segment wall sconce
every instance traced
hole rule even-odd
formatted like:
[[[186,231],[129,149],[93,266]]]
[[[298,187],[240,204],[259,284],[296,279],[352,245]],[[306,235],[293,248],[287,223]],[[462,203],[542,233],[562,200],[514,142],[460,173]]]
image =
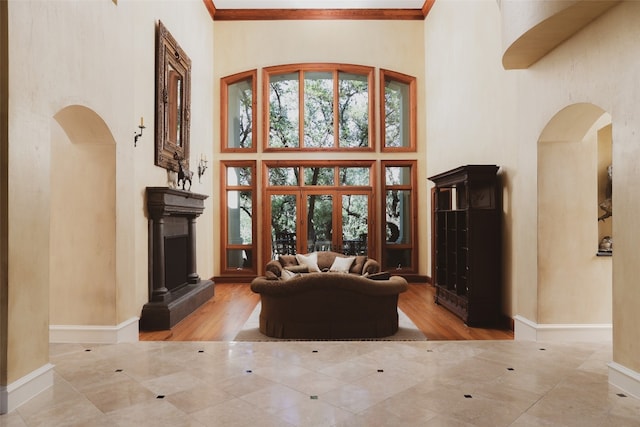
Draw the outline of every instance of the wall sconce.
[[[140,125],[138,126],[140,130],[140,131],[138,134],[135,130],[134,133],[134,147],[138,146],[137,145],[137,141],[143,134],[143,129],[145,129],[145,127],[143,123],[143,117],[141,117],[140,120]]]
[[[198,174],[200,184],[201,182],[201,178],[204,174],[207,168],[207,161],[206,157],[202,153],[201,156],[198,166]]]

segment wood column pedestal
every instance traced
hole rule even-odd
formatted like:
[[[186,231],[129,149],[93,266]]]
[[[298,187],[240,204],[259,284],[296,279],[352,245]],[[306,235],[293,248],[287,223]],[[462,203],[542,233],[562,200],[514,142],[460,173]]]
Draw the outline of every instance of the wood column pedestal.
[[[214,295],[214,282],[210,280],[202,280],[197,273],[196,260],[196,218],[204,211],[204,201],[208,196],[168,187],[147,187],[146,193],[149,222],[149,302],[143,306],[140,322],[140,329],[144,331],[163,330],[169,329],[190,314]]]

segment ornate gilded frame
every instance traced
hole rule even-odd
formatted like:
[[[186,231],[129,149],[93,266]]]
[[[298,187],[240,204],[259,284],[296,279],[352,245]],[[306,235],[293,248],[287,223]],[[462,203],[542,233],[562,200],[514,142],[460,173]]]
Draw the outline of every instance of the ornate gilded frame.
[[[189,169],[190,106],[191,61],[161,21],[158,22],[156,33],[156,94],[155,165],[178,172],[178,164],[174,155],[184,160],[185,167]]]

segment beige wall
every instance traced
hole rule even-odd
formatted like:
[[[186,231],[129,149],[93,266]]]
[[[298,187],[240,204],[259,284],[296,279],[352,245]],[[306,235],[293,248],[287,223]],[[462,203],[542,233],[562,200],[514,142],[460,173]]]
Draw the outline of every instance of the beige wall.
[[[74,104],[90,109],[105,123],[114,141],[115,193],[114,282],[100,285],[105,292],[86,301],[72,292],[75,304],[106,304],[116,314],[109,316],[116,324],[138,315],[147,297],[147,222],[144,206],[144,187],[165,185],[165,172],[153,165],[154,69],[155,22],[160,18],[193,60],[192,101],[192,160],[203,153],[216,160],[242,158],[218,153],[219,77],[267,65],[303,62],[342,62],[388,68],[418,77],[418,135],[420,163],[420,247],[428,248],[428,214],[426,177],[462,164],[493,163],[500,165],[505,185],[505,312],[538,322],[555,321],[572,322],[592,321],[578,304],[544,306],[545,292],[539,294],[538,200],[539,140],[553,117],[568,106],[585,102],[611,114],[615,194],[624,195],[615,199],[612,308],[614,361],[640,373],[640,292],[637,284],[640,268],[637,258],[639,196],[633,191],[640,179],[639,117],[637,111],[640,88],[637,82],[640,47],[637,42],[640,2],[623,2],[528,69],[508,72],[501,68],[502,37],[500,12],[496,0],[437,1],[425,22],[349,21],[212,22],[201,0],[137,2],[18,1],[8,2],[9,43],[8,159],[8,204],[6,208],[8,237],[7,302],[0,309],[1,324],[7,329],[2,385],[10,384],[48,363],[49,306],[51,283],[51,207],[52,141],[69,144],[52,118],[64,108]],[[206,278],[218,271],[218,171],[212,168],[194,191],[211,195],[198,222],[198,271]],[[146,132],[134,150],[132,138],[140,116],[145,116]],[[562,282],[580,290],[579,278],[569,274]],[[96,319],[88,315],[62,321],[90,323]],[[544,169],[544,180],[555,179],[554,168]],[[82,178],[74,168],[67,173],[71,182]],[[428,275],[425,252],[420,272]]]
[[[379,69],[384,68],[417,77],[418,110],[422,114],[418,120],[418,153],[410,155],[399,153],[392,157],[398,159],[418,159],[418,179],[419,243],[421,248],[419,274],[429,274],[427,262],[427,195],[426,180],[427,175],[424,112],[425,108],[423,21],[266,21],[262,22],[244,21],[239,22],[214,22],[215,34],[214,100],[220,100],[219,79],[225,76],[262,67],[296,63],[335,63],[354,64],[375,67],[376,77]],[[305,159],[320,159],[325,160],[351,158],[377,159],[376,153],[332,153],[324,152],[305,153]],[[213,139],[213,148],[216,159],[246,159],[247,155],[239,154],[220,153],[220,134],[216,133]],[[262,153],[260,159],[298,159],[300,154]],[[217,218],[219,212],[219,191],[215,191],[214,210]],[[220,116],[220,106],[216,102],[212,119],[217,122]],[[220,271],[220,259],[215,257],[215,272]],[[259,111],[262,111],[262,92],[258,92]],[[213,235],[216,249],[220,243],[219,235]],[[379,143],[380,128],[376,127],[376,143]],[[262,146],[262,134],[258,133],[258,146]],[[214,176],[219,176],[220,171],[214,168]],[[376,108],[376,123],[380,123],[378,113]],[[263,260],[258,257],[258,265],[263,265]],[[257,124],[263,123],[261,115]],[[262,77],[260,73],[258,79],[259,85]]]
[[[504,236],[504,290],[503,312],[510,317],[516,313],[514,306],[516,272],[513,265],[519,253],[513,249],[513,226],[518,208],[514,205],[514,180],[521,172],[517,163],[517,138],[510,136],[515,134],[517,88],[516,83],[520,72],[507,72],[501,68],[501,47],[500,14],[495,1],[437,1],[426,20],[424,34],[426,53],[426,111],[422,113],[421,120],[425,120],[427,131],[427,169],[430,176],[465,164],[495,164],[499,166],[503,184]],[[526,231],[534,240],[536,229]],[[518,282],[524,280],[518,276]]]
[[[8,210],[8,290],[9,300],[1,315],[8,320],[6,385],[48,364],[49,324],[113,327],[140,315],[143,304],[148,301],[147,220],[144,205],[145,186],[166,186],[166,173],[153,164],[155,97],[155,24],[160,18],[193,60],[191,121],[192,161],[202,153],[209,154],[214,126],[211,121],[213,49],[212,21],[202,0],[142,2],[16,1],[8,2],[9,44],[9,87]],[[210,198],[198,223],[198,271],[202,277],[212,277],[212,211]],[[62,251],[84,238],[88,245],[74,266]],[[133,136],[142,115],[148,128],[134,149]],[[211,174],[200,184],[195,181],[193,191],[211,195]],[[65,120],[53,119],[63,110],[71,115]],[[72,221],[60,220],[60,215],[67,215]]]
[[[538,200],[538,143],[546,127],[556,114],[573,104],[588,103],[611,115],[613,135],[614,194],[626,194],[615,200],[613,231],[616,251],[612,261],[613,286],[612,303],[614,361],[635,371],[640,371],[640,328],[640,294],[637,284],[640,266],[635,259],[638,237],[637,214],[640,200],[630,188],[635,188],[640,172],[636,167],[640,153],[637,137],[640,132],[640,119],[636,112],[640,88],[634,78],[638,73],[637,23],[640,16],[640,2],[625,2],[611,10],[526,70],[506,72],[499,70],[501,36],[495,28],[500,26],[499,4],[493,0],[480,1],[437,1],[425,22],[425,38],[427,42],[427,130],[429,170],[435,162],[447,167],[460,163],[495,162],[504,166],[507,184],[506,228],[509,241],[505,269],[514,315],[522,316],[534,322],[558,321],[576,323],[594,320],[580,304],[543,305],[544,294],[539,299]],[[581,276],[567,275],[565,284],[576,290],[584,289]],[[543,169],[545,180],[556,180],[555,172]],[[555,238],[562,240],[575,238],[568,231]],[[599,309],[598,322],[606,318],[606,312]],[[444,109],[437,108],[445,101],[454,105]]]
[[[103,141],[93,135],[75,134],[73,130],[84,129],[87,122],[98,119],[94,113],[82,107],[67,107],[51,119],[51,163],[50,194],[50,274],[49,289],[50,293],[49,320],[51,325],[117,325],[115,305],[116,288],[115,271],[115,219],[115,170],[115,142],[108,132],[103,122],[90,125],[96,132],[107,131],[107,138]],[[81,178],[70,180],[69,171]]]
[[[598,192],[598,171],[597,167],[598,153],[597,129],[592,128],[582,140],[540,140],[538,150],[538,293],[539,297],[538,324],[610,324],[612,320],[612,290],[611,257],[597,257],[598,243],[597,198]]]

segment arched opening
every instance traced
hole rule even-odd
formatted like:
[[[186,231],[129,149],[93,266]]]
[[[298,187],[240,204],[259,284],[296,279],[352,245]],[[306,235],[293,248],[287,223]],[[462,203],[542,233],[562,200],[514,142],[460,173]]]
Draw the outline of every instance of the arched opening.
[[[564,328],[566,339],[611,339],[612,305],[612,272],[611,257],[599,256],[599,243],[603,234],[611,232],[611,217],[598,221],[603,212],[600,208],[605,185],[598,182],[606,178],[606,170],[611,161],[611,116],[595,104],[572,104],[556,114],[543,130],[538,145],[538,325],[555,326],[558,331]]]
[[[61,110],[51,119],[51,161],[50,184],[51,200],[50,247],[50,325],[116,325],[116,275],[115,271],[116,243],[115,205],[116,147],[114,138],[104,121],[92,109],[74,104]]]

